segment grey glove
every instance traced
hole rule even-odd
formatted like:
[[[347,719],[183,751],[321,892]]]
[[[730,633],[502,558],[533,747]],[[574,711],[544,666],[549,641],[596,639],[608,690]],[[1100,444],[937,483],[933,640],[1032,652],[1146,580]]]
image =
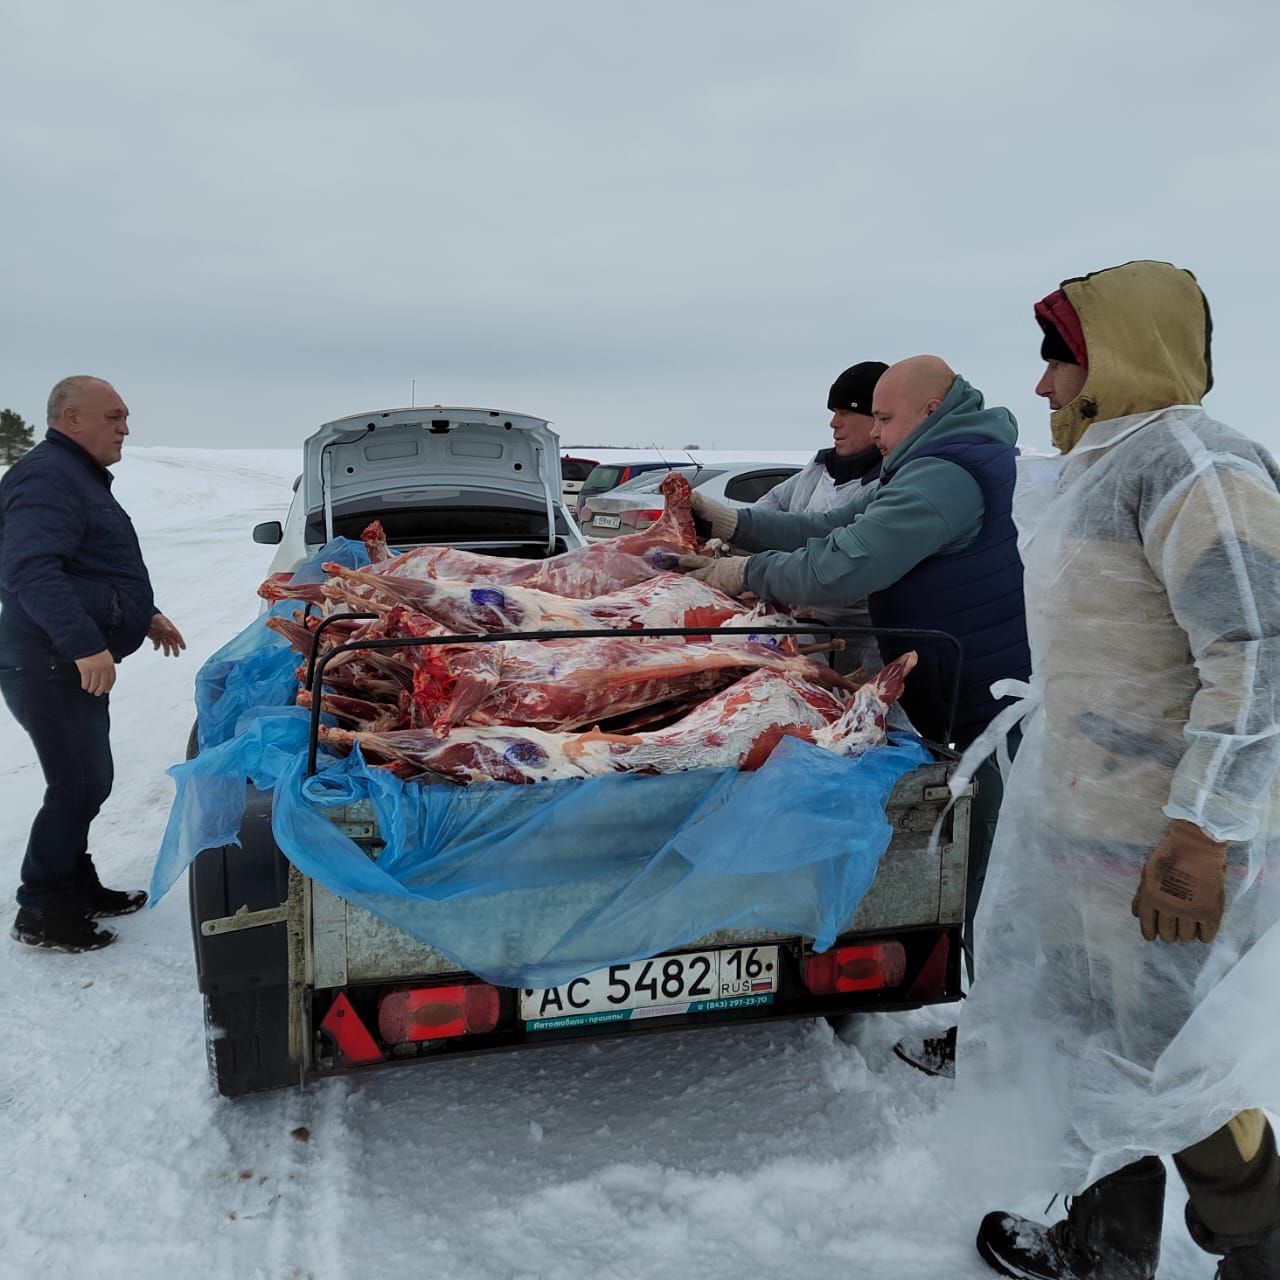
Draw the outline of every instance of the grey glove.
[[[737,509],[707,497],[696,488],[691,491],[691,505],[694,516],[710,526],[710,536],[726,542],[731,542],[738,524],[738,513]]]
[[[730,556],[718,558],[692,555],[679,556],[677,562],[679,568],[727,595],[737,597],[745,591],[745,570],[749,556]]]

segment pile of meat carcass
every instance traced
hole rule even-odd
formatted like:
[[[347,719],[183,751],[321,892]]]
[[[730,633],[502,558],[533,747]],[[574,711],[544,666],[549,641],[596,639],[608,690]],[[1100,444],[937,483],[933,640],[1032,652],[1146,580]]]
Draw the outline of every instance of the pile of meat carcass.
[[[449,547],[426,547],[393,556],[376,521],[362,535],[372,563],[366,570],[326,564],[323,584],[266,581],[258,592],[269,601],[296,599],[318,608],[267,622],[308,657],[321,620],[320,654],[346,643],[379,639],[468,636],[545,631],[609,629],[609,636],[434,643],[349,650],[324,666],[322,706],[342,727],[321,727],[322,741],[342,754],[358,742],[366,759],[405,777],[528,782],[622,771],[657,773],[704,767],[757,768],[785,735],[802,738],[849,756],[885,741],[885,716],[916,660],[909,652],[865,684],[838,675],[821,656],[800,650],[794,636],[771,634],[654,637],[634,634],[638,628],[710,628],[792,623],[794,618],[759,604],[753,608],[673,569],[676,556],[697,550],[687,478],[673,471],[664,481],[665,514],[648,529],[536,561],[484,556]],[[303,687],[297,702],[310,707],[311,693]]]

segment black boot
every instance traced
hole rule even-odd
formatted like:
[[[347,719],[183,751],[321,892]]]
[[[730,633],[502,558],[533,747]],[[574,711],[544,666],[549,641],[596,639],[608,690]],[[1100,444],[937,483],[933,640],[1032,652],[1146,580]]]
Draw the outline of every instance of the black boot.
[[[1247,1244],[1230,1246],[1225,1255],[1219,1263],[1214,1280],[1280,1280],[1280,1226]]]
[[[1213,1232],[1202,1220],[1189,1200],[1185,1210],[1186,1225],[1193,1240],[1203,1250],[1223,1257],[1215,1273],[1215,1280],[1280,1280],[1280,1225],[1257,1236],[1226,1236]]]
[[[977,1250],[986,1262],[1000,1274],[1022,1280],[1154,1280],[1159,1254],[1166,1174],[1160,1159],[1150,1155],[1104,1178],[1068,1202],[1067,1218],[1049,1227],[1015,1215],[995,1211],[984,1218],[977,1237]]]
[[[27,945],[53,950],[73,953],[104,948],[116,940],[117,935],[110,929],[98,928],[82,911],[42,912],[20,907],[10,932],[13,939]]]
[[[85,852],[76,857],[76,882],[85,911],[90,920],[106,920],[113,916],[128,916],[148,905],[146,889],[106,889],[98,878],[98,869],[93,864],[93,859]]]
[[[905,1038],[894,1044],[893,1051],[904,1062],[928,1075],[954,1078],[957,1037],[957,1028],[953,1026],[936,1037]]]
[[[123,916],[140,910],[148,901],[147,891],[139,890],[130,891],[109,889],[99,885],[89,893],[88,906],[88,914],[91,919],[102,919]]]

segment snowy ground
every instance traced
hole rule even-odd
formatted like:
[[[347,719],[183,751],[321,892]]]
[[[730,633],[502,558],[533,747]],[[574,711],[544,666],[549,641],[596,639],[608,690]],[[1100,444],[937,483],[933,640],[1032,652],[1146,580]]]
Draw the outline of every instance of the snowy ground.
[[[183,886],[153,909],[118,922],[121,939],[106,951],[73,958],[0,943],[0,1143],[7,1179],[0,1205],[0,1275],[46,1280],[190,1276],[309,1280],[410,1275],[456,1280],[864,1278],[935,1280],[992,1275],[972,1250],[973,1229],[989,1205],[980,1178],[947,1175],[937,1149],[938,1120],[949,1087],[902,1067],[889,1048],[903,1029],[936,1023],[929,1013],[863,1019],[835,1033],[823,1022],[681,1033],[432,1064],[232,1102],[218,1098],[208,1083]],[[93,852],[110,885],[146,884],[173,793],[164,768],[181,758],[192,719],[192,678],[200,662],[251,619],[270,550],[249,540],[253,523],[283,516],[299,459],[295,452],[179,450],[128,446],[115,489],[138,526],[161,606],[185,633],[190,648],[177,662],[145,650],[125,662],[112,698],[117,789],[94,828]],[[11,887],[41,784],[24,736],[0,710],[0,859]],[[1171,1178],[1161,1280],[1211,1277],[1214,1261],[1194,1249],[1181,1226],[1182,1196]],[[1031,1189],[1019,1211],[1038,1214],[1047,1198]],[[989,1156],[1018,1135],[992,1135]],[[6,926],[14,908],[11,888],[2,908]]]

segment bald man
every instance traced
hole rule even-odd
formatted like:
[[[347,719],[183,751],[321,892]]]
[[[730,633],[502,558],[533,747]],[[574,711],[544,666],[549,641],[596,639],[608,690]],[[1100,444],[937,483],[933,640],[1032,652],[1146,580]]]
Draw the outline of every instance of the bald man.
[[[15,463],[0,481],[0,693],[12,714],[31,738],[46,780],[44,799],[32,826],[22,866],[12,938],[24,944],[71,952],[99,949],[115,940],[115,933],[94,921],[132,913],[146,904],[146,892],[103,888],[88,849],[89,826],[110,793],[113,779],[108,704],[118,662],[148,640],[171,657],[186,647],[180,632],[155,606],[150,581],[130,519],[112,495],[108,468],[120,460],[128,426],[128,409],[112,385],[98,378],[77,376],[61,380],[49,395],[46,439]]]
[[[872,439],[883,456],[879,487],[827,512],[786,513],[730,508],[693,491],[694,512],[711,526],[712,534],[756,555],[710,560],[684,556],[680,566],[734,596],[749,591],[764,599],[820,608],[838,607],[867,596],[874,627],[944,630],[957,638],[963,654],[956,697],[957,655],[954,646],[926,638],[881,636],[880,647],[885,663],[911,648],[922,658],[902,698],[903,707],[926,740],[964,748],[986,727],[1000,705],[989,693],[993,680],[1030,676],[1020,564],[1011,512],[1017,432],[1015,420],[1005,408],[986,408],[981,393],[936,356],[920,355],[891,366],[874,386]]]
[[[1021,564],[1011,510],[1016,458],[1016,421],[1005,408],[986,408],[981,393],[936,356],[922,354],[889,367],[874,388],[872,438],[883,456],[879,487],[825,513],[782,513],[730,508],[693,491],[694,512],[711,526],[712,534],[756,555],[718,558],[682,557],[680,566],[734,596],[749,590],[763,599],[828,609],[867,597],[873,627],[947,632],[957,643],[915,635],[879,635],[879,647],[885,663],[914,648],[921,660],[907,682],[901,704],[925,740],[962,749],[974,741],[1004,703],[990,694],[994,680],[1030,678]],[[975,774],[966,892],[966,948],[973,977],[973,927],[1003,793],[999,770],[990,759]],[[930,1074],[953,1074],[955,1027],[940,1034],[899,1043],[899,1057]]]

